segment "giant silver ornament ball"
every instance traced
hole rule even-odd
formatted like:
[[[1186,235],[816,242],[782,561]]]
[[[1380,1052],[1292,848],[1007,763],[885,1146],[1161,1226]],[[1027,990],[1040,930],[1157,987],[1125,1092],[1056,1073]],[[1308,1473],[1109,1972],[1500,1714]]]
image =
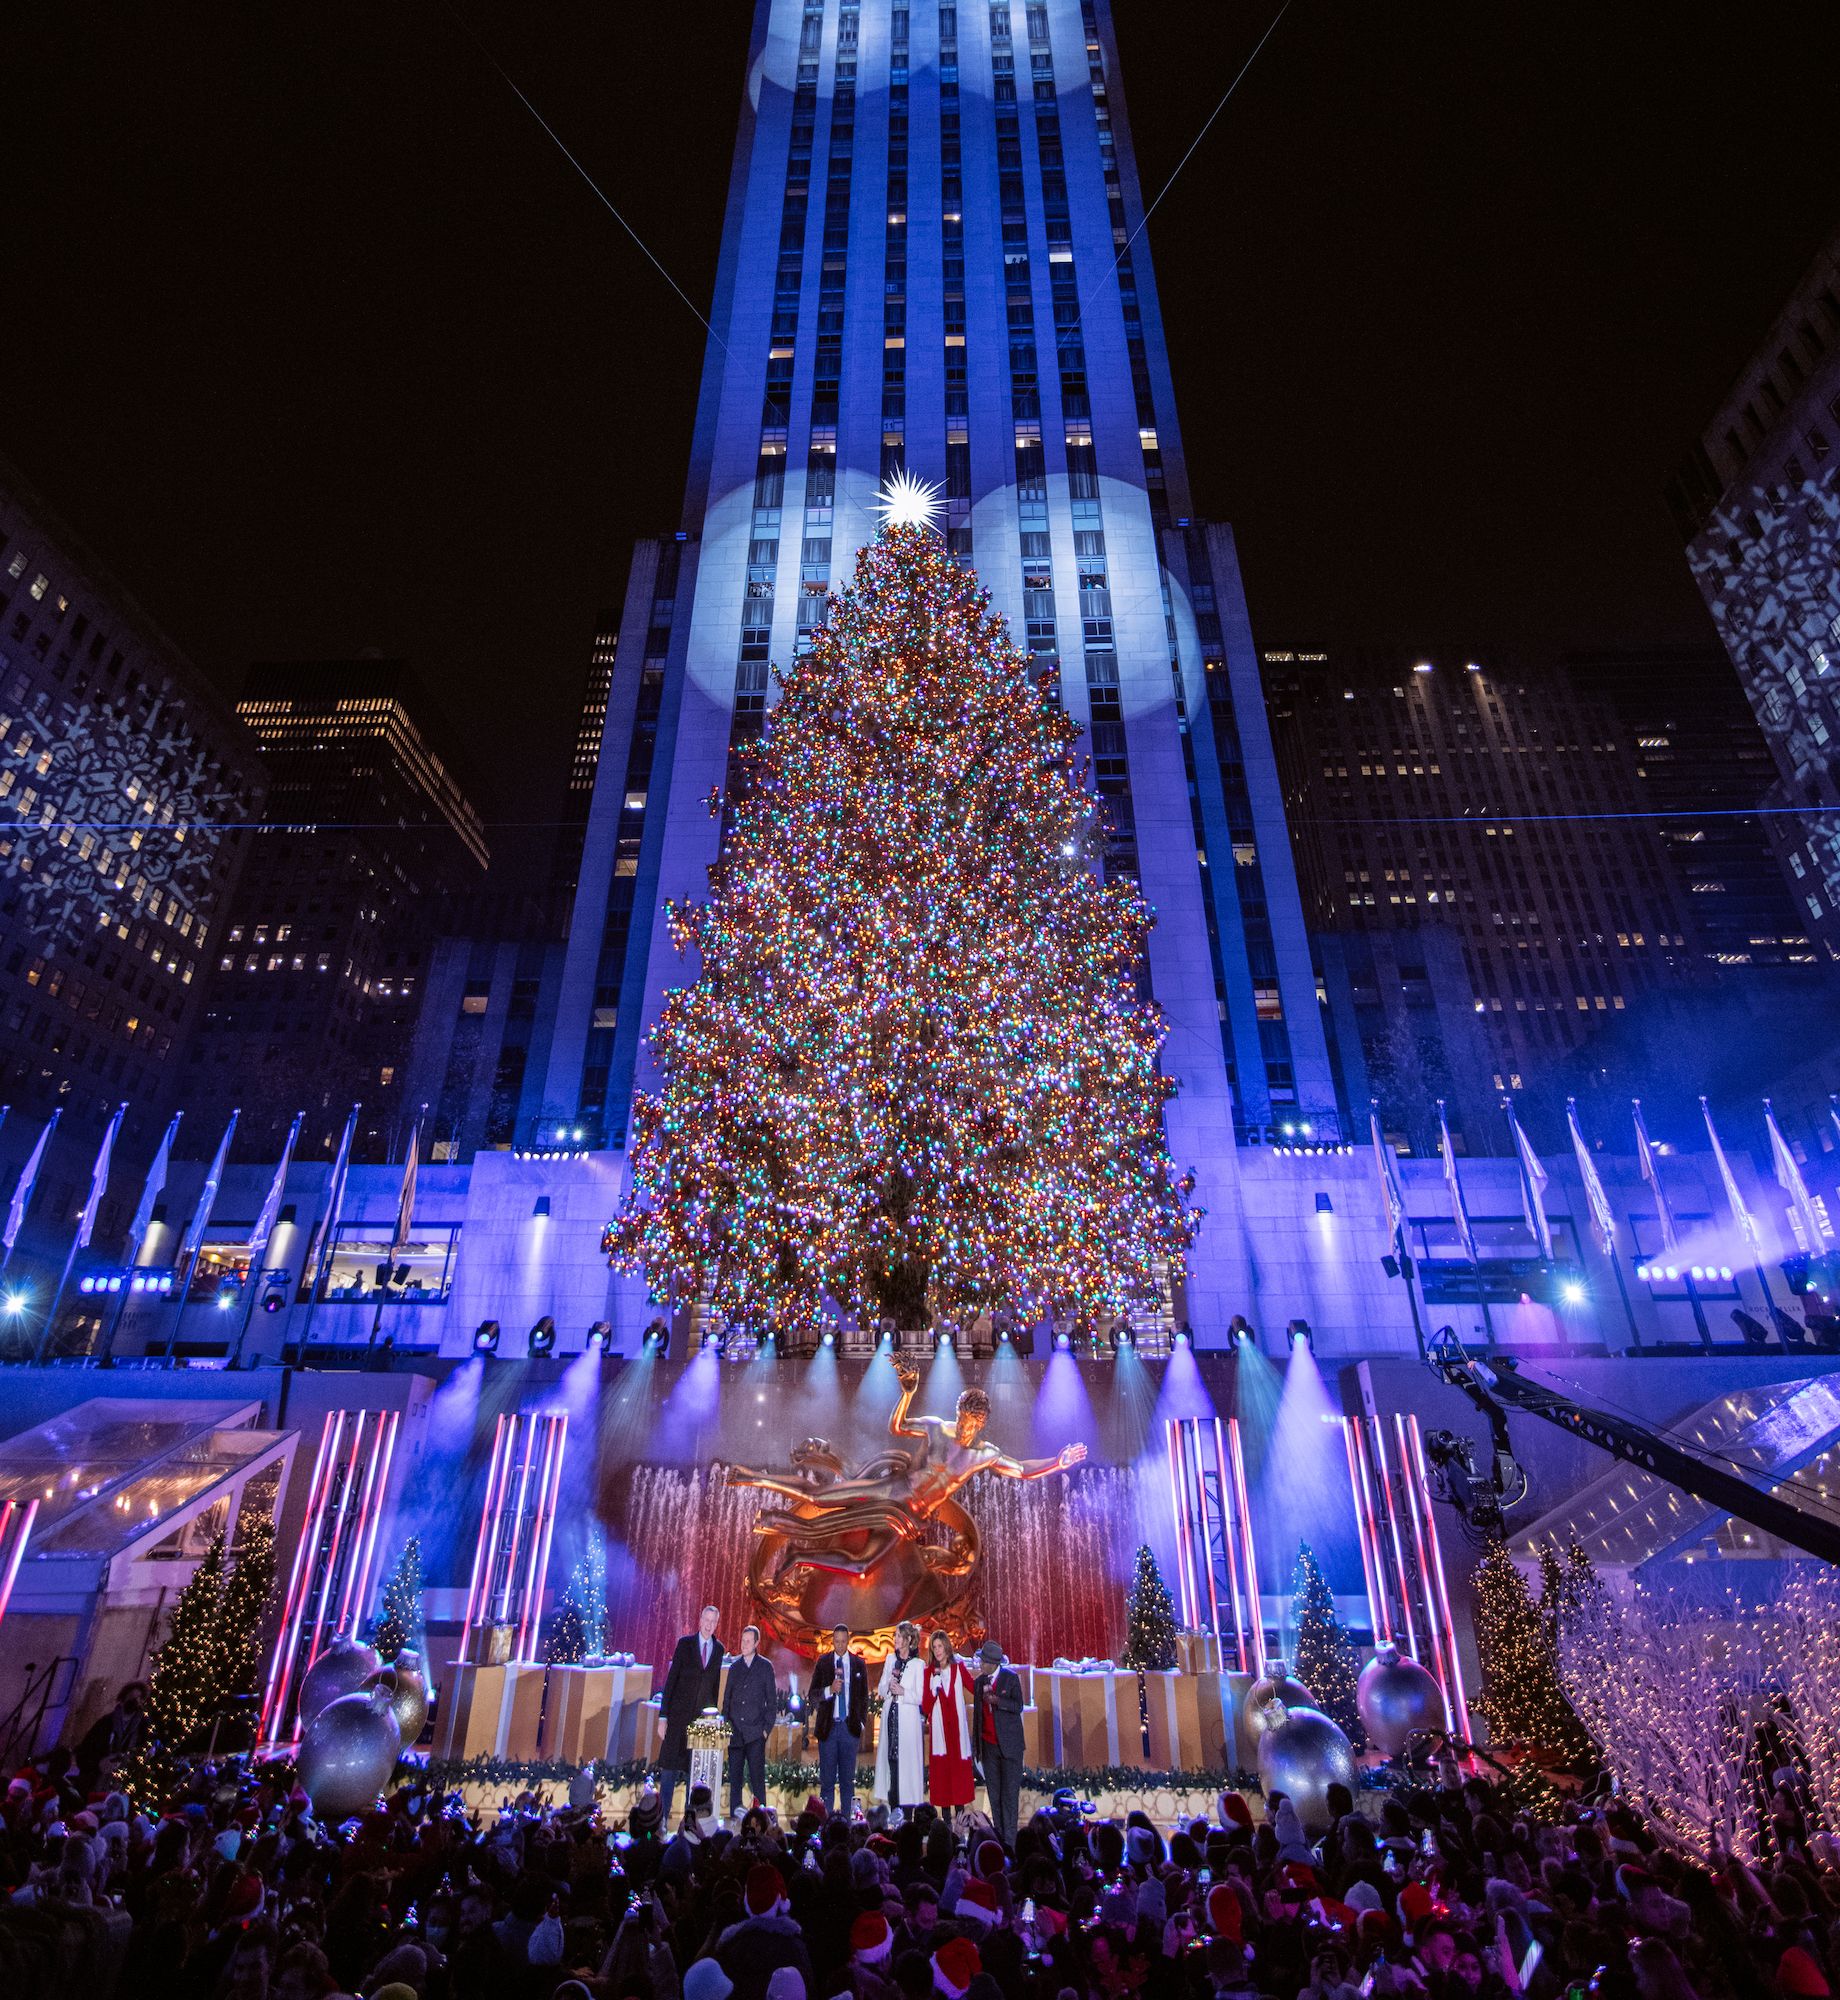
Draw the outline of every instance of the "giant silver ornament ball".
[[[335,1700],[360,1690],[378,1670],[380,1660],[374,1649],[342,1633],[334,1636],[315,1658],[302,1681],[298,1711],[299,1721],[303,1727]]]
[[[402,1747],[409,1748],[418,1742],[428,1719],[429,1699],[426,1669],[422,1654],[416,1649],[406,1647],[399,1650],[390,1669],[394,1676],[391,1706],[398,1725]]]
[[[376,1687],[368,1692],[347,1694],[330,1703],[308,1724],[297,1758],[298,1778],[320,1820],[340,1820],[371,1808],[391,1777],[402,1744],[388,1691]]]
[[[1312,1691],[1290,1674],[1287,1662],[1275,1657],[1267,1661],[1265,1674],[1249,1688],[1242,1702],[1242,1725],[1249,1741],[1255,1745],[1273,1720],[1268,1713],[1269,1704],[1275,1699],[1287,1708],[1313,1707],[1316,1699]]]
[[[1356,1694],[1357,1708],[1369,1738],[1386,1758],[1398,1757],[1414,1735],[1443,1726],[1443,1701],[1436,1680],[1420,1663],[1400,1653],[1397,1646],[1389,1643],[1381,1645],[1359,1676]]]
[[[1290,1799],[1307,1831],[1323,1830],[1333,1822],[1327,1801],[1328,1786],[1339,1783],[1353,1791],[1357,1764],[1348,1736],[1326,1715],[1310,1707],[1289,1707],[1283,1720],[1264,1730],[1258,1739],[1257,1760],[1260,1782],[1267,1797],[1278,1791]]]

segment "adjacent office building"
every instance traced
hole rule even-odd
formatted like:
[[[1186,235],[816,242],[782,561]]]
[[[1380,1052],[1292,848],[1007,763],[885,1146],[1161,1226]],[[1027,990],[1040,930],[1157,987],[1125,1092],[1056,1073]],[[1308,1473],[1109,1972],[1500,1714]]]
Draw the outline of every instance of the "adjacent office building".
[[[236,708],[258,744],[271,777],[267,825],[252,843],[233,909],[213,952],[203,1017],[184,1066],[185,1101],[208,1124],[240,1106],[239,1150],[272,1156],[297,1111],[306,1111],[299,1148],[313,1158],[333,1149],[352,1103],[363,1106],[356,1145],[360,1159],[399,1154],[420,1104],[406,1099],[404,1075],[433,941],[456,926],[461,901],[481,885],[488,857],[483,824],[425,696],[403,662],[363,660],[258,665],[250,670]]]
[[[1672,482],[1667,493],[1696,579],[1774,759],[1776,777],[1768,825],[1801,919],[1822,957],[1840,961],[1840,478],[1840,232],[1822,248]]]
[[[681,533],[636,551],[618,642],[545,1095],[606,1145],[623,1141],[634,1082],[648,1076],[641,1040],[669,985],[685,976],[660,917],[666,899],[703,897],[719,833],[705,802],[728,774],[731,749],[762,730],[772,663],[795,659],[875,527],[877,490],[899,468],[940,486],[940,529],[953,553],[975,567],[1020,644],[1058,670],[1065,707],[1085,727],[1108,826],[1107,870],[1134,875],[1157,912],[1147,979],[1169,1022],[1171,1148],[1209,1183],[1231,1181],[1235,1148],[1301,1118],[1334,1130],[1335,1094],[1231,533],[1190,520],[1188,485],[1110,19],[1104,0],[903,5],[896,0],[763,0],[757,5]]]
[[[1311,921],[1326,932],[1441,930],[1459,939],[1469,1001],[1490,1052],[1489,1087],[1520,1091],[1646,994],[1695,965],[1698,953],[1658,826],[1642,817],[1633,751],[1615,711],[1565,673],[1498,664],[1485,655],[1376,649],[1341,652],[1274,650],[1264,654],[1266,689]]]

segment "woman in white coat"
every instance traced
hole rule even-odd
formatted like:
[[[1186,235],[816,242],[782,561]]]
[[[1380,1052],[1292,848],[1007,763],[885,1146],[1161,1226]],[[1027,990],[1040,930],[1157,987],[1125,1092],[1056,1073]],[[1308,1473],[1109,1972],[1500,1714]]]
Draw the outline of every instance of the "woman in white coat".
[[[909,1812],[926,1798],[922,1699],[926,1674],[918,1653],[919,1633],[911,1623],[903,1622],[896,1628],[895,1647],[885,1662],[879,1688],[881,1711],[872,1796]]]

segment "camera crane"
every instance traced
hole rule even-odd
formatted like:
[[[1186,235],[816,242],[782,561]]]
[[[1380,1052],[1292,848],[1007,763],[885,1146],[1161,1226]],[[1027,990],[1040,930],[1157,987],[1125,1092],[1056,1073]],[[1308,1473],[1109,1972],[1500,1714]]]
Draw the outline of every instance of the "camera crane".
[[[1526,1475],[1511,1454],[1507,1414],[1531,1415],[1601,1448],[1620,1461],[1678,1487],[1783,1542],[1840,1566],[1840,1524],[1759,1489],[1737,1473],[1696,1457],[1635,1420],[1598,1411],[1522,1376],[1513,1360],[1503,1357],[1495,1367],[1468,1355],[1457,1335],[1446,1327],[1429,1346],[1426,1359],[1439,1379],[1462,1392],[1489,1423],[1494,1463],[1486,1478],[1476,1468],[1469,1443],[1448,1433],[1432,1433],[1425,1438],[1426,1455],[1437,1475],[1438,1496],[1455,1505],[1467,1528],[1486,1533],[1500,1528],[1503,1512],[1526,1494]]]

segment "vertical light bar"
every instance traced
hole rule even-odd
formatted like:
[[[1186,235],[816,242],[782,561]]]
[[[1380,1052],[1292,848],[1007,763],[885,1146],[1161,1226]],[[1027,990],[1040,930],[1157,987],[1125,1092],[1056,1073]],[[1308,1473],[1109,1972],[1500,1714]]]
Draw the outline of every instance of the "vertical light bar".
[[[326,1414],[308,1492],[307,1510],[291,1567],[289,1583],[258,1724],[258,1738],[266,1741],[278,1729],[288,1693],[311,1562],[323,1520],[329,1459],[343,1416],[343,1411]]]
[[[377,1422],[371,1436],[369,1452],[365,1455],[362,1493],[357,1506],[354,1530],[342,1570],[342,1585],[335,1629],[342,1632],[351,1629],[354,1616],[362,1616],[362,1602],[358,1592],[359,1564],[350,1558],[361,1548],[375,1496],[379,1454],[384,1424],[383,1413],[377,1413]],[[368,1412],[360,1413],[360,1438],[367,1425]],[[358,1446],[354,1444],[353,1473],[357,1470]]]
[[[1446,1715],[1446,1728],[1454,1731],[1455,1725],[1445,1659],[1434,1616],[1424,1529],[1419,1515],[1418,1496],[1403,1413],[1395,1411],[1393,1417],[1395,1440],[1401,1467],[1400,1488],[1405,1504],[1422,1592],[1421,1603],[1425,1613],[1432,1669],[1437,1680]]]
[[[1450,1610],[1436,1519],[1431,1506],[1429,1483],[1420,1427],[1415,1412],[1407,1416],[1413,1474],[1418,1488],[1427,1528],[1430,1562],[1430,1584],[1435,1603],[1427,1608],[1435,1615],[1441,1638],[1447,1650],[1455,1717],[1452,1727],[1466,1744],[1472,1741],[1456,1631]]]
[[[1229,1454],[1233,1477],[1234,1493],[1246,1579],[1249,1618],[1251,1663],[1248,1670],[1262,1677],[1265,1668],[1262,1604],[1244,1467],[1244,1458],[1238,1419],[1229,1419],[1228,1434]]]
[[[1236,1538],[1235,1520],[1222,1419],[1216,1414],[1212,1419],[1217,1474],[1221,1511],[1221,1536],[1227,1559],[1232,1605],[1233,1628],[1239,1671],[1246,1672],[1248,1663],[1245,1630],[1245,1613],[1240,1572],[1240,1556]]]
[[[1342,1427],[1350,1474],[1352,1500],[1363,1562],[1364,1580],[1370,1611],[1370,1630],[1377,1646],[1384,1641],[1387,1629],[1383,1609],[1383,1592],[1377,1573],[1371,1509],[1367,1502],[1357,1440],[1358,1434],[1354,1420],[1343,1416]]]
[[[532,1602],[539,1602],[544,1574],[540,1566],[544,1545],[544,1512],[549,1488],[554,1447],[554,1420],[549,1416],[531,1416],[532,1436],[539,1440],[540,1466],[537,1479],[533,1515],[529,1527],[527,1560],[522,1588],[518,1591],[515,1577],[508,1586],[508,1609],[515,1595],[517,1610],[517,1659],[530,1658]]]
[[[1381,1420],[1376,1416],[1372,1421],[1370,1442],[1374,1457],[1377,1492],[1386,1517],[1393,1554],[1400,1609],[1405,1629],[1406,1652],[1416,1658],[1418,1649],[1414,1616],[1414,1595],[1405,1561],[1398,1517],[1398,1498],[1393,1489],[1391,1473],[1386,1454],[1384,1432]]]
[[[489,1590],[492,1542],[501,1481],[501,1470],[506,1460],[506,1430],[509,1419],[502,1413],[497,1420],[490,1466],[466,1608],[460,1636],[459,1657],[467,1658],[471,1631],[484,1614]]]
[[[35,1497],[23,1503],[10,1499],[0,1513],[0,1621],[4,1618],[22,1561],[39,1502]]]
[[[1194,1444],[1195,1494],[1211,1627],[1218,1645],[1221,1625],[1219,1595],[1212,1558],[1212,1542],[1209,1529],[1200,1419],[1193,1419],[1191,1423]],[[1224,1508],[1221,1539],[1225,1542]],[[1220,1496],[1224,1504],[1225,1495],[1223,1487]]]
[[[316,1597],[312,1634],[304,1656],[306,1668],[310,1668],[319,1651],[346,1550],[346,1526],[349,1517],[368,1413],[358,1410],[352,1431],[351,1446],[332,1530],[323,1577]]]
[[[568,1417],[566,1412],[557,1412],[543,1419],[547,1430],[544,1480],[539,1489],[539,1518],[533,1529],[533,1558],[521,1624],[520,1657],[531,1658],[540,1635],[540,1622],[566,1445]]]
[[[371,1499],[367,1533],[361,1525],[361,1551],[359,1578],[356,1593],[356,1619],[361,1622],[364,1617],[374,1565],[381,1522],[388,1497],[388,1485],[400,1423],[400,1413],[392,1411],[384,1415],[379,1439],[380,1461],[374,1493]]]
[[[525,1515],[537,1444],[536,1418],[520,1413],[513,1417],[515,1456],[517,1436],[522,1437],[522,1460],[518,1478],[517,1497],[510,1515],[509,1535],[503,1555],[503,1581],[498,1594],[499,1611],[495,1622],[509,1624],[513,1617],[513,1594],[525,1523]]]
[[[1192,1598],[1186,1566],[1186,1545],[1184,1527],[1184,1487],[1180,1467],[1180,1424],[1178,1419],[1166,1419],[1166,1429],[1178,1589],[1184,1629],[1194,1629],[1194,1616]]]

